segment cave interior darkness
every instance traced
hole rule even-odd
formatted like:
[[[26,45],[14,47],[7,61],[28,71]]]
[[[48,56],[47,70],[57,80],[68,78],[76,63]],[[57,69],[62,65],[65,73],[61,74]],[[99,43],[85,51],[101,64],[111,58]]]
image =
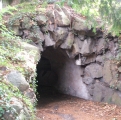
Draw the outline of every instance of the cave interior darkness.
[[[85,84],[82,81],[81,72],[82,68],[78,65],[76,65],[75,60],[75,58],[69,58],[66,52],[67,51],[60,48],[55,49],[52,47],[47,47],[41,54],[41,58],[39,62],[38,63],[37,68],[37,72],[38,90],[38,94],[39,92],[40,96],[47,95],[51,95],[57,93],[59,96],[59,93],[74,96],[81,98],[88,99],[89,95],[88,96],[88,91]]]
[[[64,53],[62,49],[58,48],[59,49],[54,49],[53,47],[50,47],[46,48],[46,50],[43,50],[45,51],[41,53],[41,58],[38,63],[37,66],[37,82],[38,88],[37,86],[37,91],[40,97],[41,96],[50,96],[56,94],[60,94],[59,90],[57,88],[59,83],[58,79],[61,71],[60,70],[63,66],[64,68],[64,63],[66,59],[67,56],[66,53]]]

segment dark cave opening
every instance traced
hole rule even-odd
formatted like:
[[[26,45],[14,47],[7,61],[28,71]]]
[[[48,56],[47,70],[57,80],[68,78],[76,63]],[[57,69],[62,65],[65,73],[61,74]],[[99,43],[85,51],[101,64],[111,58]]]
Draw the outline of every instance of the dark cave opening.
[[[79,67],[81,66],[76,65],[75,60],[74,58],[69,58],[65,50],[64,50],[60,48],[55,49],[52,47],[48,47],[42,52],[40,61],[38,62],[37,69],[37,77],[38,85],[37,90],[39,94],[40,97],[39,98],[44,100],[47,98],[55,97],[53,98],[56,99],[60,98],[60,96],[64,94],[78,97],[86,99],[88,99],[88,94],[86,86],[82,81],[81,73],[80,70],[83,69]]]
[[[60,93],[58,89],[57,90],[59,82],[58,80],[60,79],[58,79],[60,74],[60,70],[64,65],[64,61],[66,60],[62,60],[66,57],[63,54],[62,50],[60,49],[56,49],[55,51],[55,49],[51,47],[47,47],[49,48],[45,48],[47,49],[43,51],[45,52],[42,52],[40,61],[38,62],[37,69],[37,83],[38,87],[37,85],[38,98],[44,97],[49,98],[47,97],[52,97],[60,95]]]
[[[48,59],[42,55],[40,61],[38,62],[37,69],[37,79],[38,83],[37,90],[40,96],[47,95],[49,95],[55,92],[53,91],[56,91],[55,86],[58,79],[57,73],[52,70],[52,67],[50,63],[49,59]]]

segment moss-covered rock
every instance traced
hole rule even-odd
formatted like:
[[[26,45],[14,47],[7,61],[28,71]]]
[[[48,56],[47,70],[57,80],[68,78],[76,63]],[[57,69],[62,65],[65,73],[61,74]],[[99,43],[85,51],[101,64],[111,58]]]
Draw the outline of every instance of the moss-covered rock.
[[[0,41],[0,55],[1,53],[0,60],[0,119],[11,120],[15,120],[19,118],[21,120],[25,119],[28,120],[33,120],[35,119],[34,112],[34,103],[36,102],[36,98],[35,94],[36,90],[36,83],[34,78],[36,77],[36,65],[38,61],[40,58],[40,50],[36,47],[27,43],[23,42],[22,42],[20,38],[16,38],[16,40],[12,39],[9,39],[5,37],[3,38],[2,36],[2,39]],[[33,91],[34,94],[30,95],[30,90]],[[26,111],[25,109],[26,107]],[[8,111],[9,109],[9,113]]]

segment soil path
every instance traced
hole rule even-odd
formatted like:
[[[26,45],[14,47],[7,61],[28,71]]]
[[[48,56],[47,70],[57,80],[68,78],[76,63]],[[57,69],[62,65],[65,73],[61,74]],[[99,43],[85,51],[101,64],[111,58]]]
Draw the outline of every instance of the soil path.
[[[75,97],[74,97],[67,95],[60,94],[54,91],[49,90],[45,89],[46,92],[40,91],[44,94],[40,94],[41,97],[40,98],[38,102],[37,111],[37,119],[40,120],[121,120],[121,107],[115,106],[117,105],[110,105],[105,103],[101,103],[89,101]],[[48,91],[50,92],[47,92]]]

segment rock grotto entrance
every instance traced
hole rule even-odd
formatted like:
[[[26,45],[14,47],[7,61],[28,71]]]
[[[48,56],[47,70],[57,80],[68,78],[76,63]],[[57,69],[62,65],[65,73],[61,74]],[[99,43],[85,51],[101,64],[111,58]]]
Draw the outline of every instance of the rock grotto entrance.
[[[57,49],[52,48],[54,47],[48,47],[42,54],[41,60],[39,62],[37,66],[37,73],[38,87],[38,91],[41,95],[42,91],[44,95],[45,93],[45,92],[49,91],[48,95],[49,93],[50,95],[52,91],[56,92],[58,91],[62,93],[67,94],[74,96],[76,96],[82,98],[88,99],[88,93],[86,87],[86,85],[82,82],[81,75],[81,71],[80,73],[81,68],[75,64],[75,60],[74,59],[70,59],[67,54],[66,51],[59,48]],[[49,89],[49,90],[46,89],[50,88]]]

